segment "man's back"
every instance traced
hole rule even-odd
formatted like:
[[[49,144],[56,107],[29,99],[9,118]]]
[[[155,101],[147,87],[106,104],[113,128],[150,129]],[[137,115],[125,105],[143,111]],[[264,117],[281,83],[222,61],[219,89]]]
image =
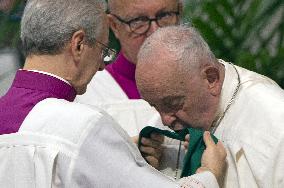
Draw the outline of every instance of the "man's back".
[[[3,134],[13,133],[17,132],[21,125],[24,120],[28,114],[37,103],[47,98],[57,98],[64,99],[69,101],[73,101],[75,97],[76,93],[73,87],[69,84],[47,73],[31,71],[23,70],[19,70],[16,74],[15,78],[12,85],[7,94],[0,98],[0,135]]]

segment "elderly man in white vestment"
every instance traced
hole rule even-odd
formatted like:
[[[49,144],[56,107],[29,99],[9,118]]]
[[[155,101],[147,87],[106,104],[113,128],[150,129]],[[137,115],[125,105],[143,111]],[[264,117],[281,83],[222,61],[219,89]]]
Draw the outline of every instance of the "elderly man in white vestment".
[[[256,187],[267,188],[284,188],[284,91],[271,79],[224,61],[216,59],[206,43],[194,28],[185,26],[171,26],[166,28],[161,28],[149,37],[141,48],[138,57],[138,63],[136,73],[137,84],[143,98],[158,110],[161,115],[164,124],[175,130],[181,129],[185,127],[192,127],[210,131],[225,144],[228,154],[228,171],[225,178],[225,187],[232,188],[252,188]]]
[[[105,11],[105,2],[101,0],[29,0],[23,15],[21,29],[21,37],[26,55],[26,61],[23,70],[19,70],[13,83],[7,94],[0,99],[1,134],[0,139],[0,188],[6,188],[19,187],[23,188],[78,187],[83,188],[91,187],[144,188],[211,187],[219,187],[217,181],[221,182],[224,171],[226,152],[221,142],[215,144],[208,133],[204,134],[204,140],[207,147],[202,158],[202,166],[197,170],[198,174],[176,181],[162,174],[147,163],[129,137],[111,117],[100,109],[73,102],[76,94],[81,94],[85,92],[87,84],[99,68],[103,68],[102,61],[108,48],[107,46],[108,30]]]

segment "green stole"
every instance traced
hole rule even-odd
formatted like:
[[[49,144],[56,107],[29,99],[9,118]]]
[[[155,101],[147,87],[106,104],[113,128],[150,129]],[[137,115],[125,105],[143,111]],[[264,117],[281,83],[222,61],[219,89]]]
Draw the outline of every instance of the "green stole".
[[[144,128],[140,132],[139,136],[138,145],[139,148],[141,145],[141,141],[142,137],[149,138],[150,138],[151,133],[155,132],[156,133],[166,136],[170,138],[175,139],[182,141],[185,141],[185,137],[188,133],[190,135],[190,139],[189,143],[188,150],[184,158],[183,165],[182,173],[181,174],[181,178],[195,174],[196,170],[201,166],[201,158],[203,153],[206,148],[206,146],[203,140],[203,135],[204,131],[198,130],[199,129],[187,128],[177,132],[174,132],[166,130],[162,130],[154,127],[148,126]],[[219,140],[213,135],[211,135],[211,136],[216,144]]]

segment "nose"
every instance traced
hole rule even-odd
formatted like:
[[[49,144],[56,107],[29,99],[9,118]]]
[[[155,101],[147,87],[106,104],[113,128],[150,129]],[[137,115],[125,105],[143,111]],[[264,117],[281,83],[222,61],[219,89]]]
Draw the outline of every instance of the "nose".
[[[150,27],[150,28],[148,32],[147,33],[148,37],[149,36],[156,31],[159,27],[156,21],[154,19],[152,22],[151,20]]]
[[[173,114],[175,113],[168,113],[160,112],[160,114],[163,124],[167,126],[171,126],[172,124],[176,119],[175,115]]]

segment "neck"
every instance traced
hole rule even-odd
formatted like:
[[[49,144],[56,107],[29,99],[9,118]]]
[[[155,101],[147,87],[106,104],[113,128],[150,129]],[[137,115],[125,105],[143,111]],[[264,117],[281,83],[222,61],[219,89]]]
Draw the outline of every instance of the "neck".
[[[25,70],[34,70],[41,71],[53,74],[62,78],[66,80],[68,79],[66,67],[67,67],[63,57],[63,55],[31,55],[26,58],[25,64],[23,68]]]
[[[226,106],[222,107],[221,102],[219,102],[219,104],[216,117],[213,123],[212,122],[211,132],[214,134],[216,130],[220,124],[227,112],[233,104],[237,95],[238,94],[241,83],[240,76],[238,71],[234,65],[230,63],[232,67],[233,67],[235,72],[237,76],[237,80],[236,87],[235,85],[233,90],[232,88],[232,94],[230,94],[230,100],[226,102]],[[222,84],[223,86],[224,78],[226,77],[224,76],[223,80]],[[224,68],[224,75],[225,75],[225,67]],[[219,100],[221,99],[221,95],[220,94]],[[231,82],[230,84],[232,84]]]
[[[131,63],[136,65],[137,63],[137,58],[135,57],[136,58],[132,58],[131,54],[130,56],[123,48],[121,50],[125,58]]]

